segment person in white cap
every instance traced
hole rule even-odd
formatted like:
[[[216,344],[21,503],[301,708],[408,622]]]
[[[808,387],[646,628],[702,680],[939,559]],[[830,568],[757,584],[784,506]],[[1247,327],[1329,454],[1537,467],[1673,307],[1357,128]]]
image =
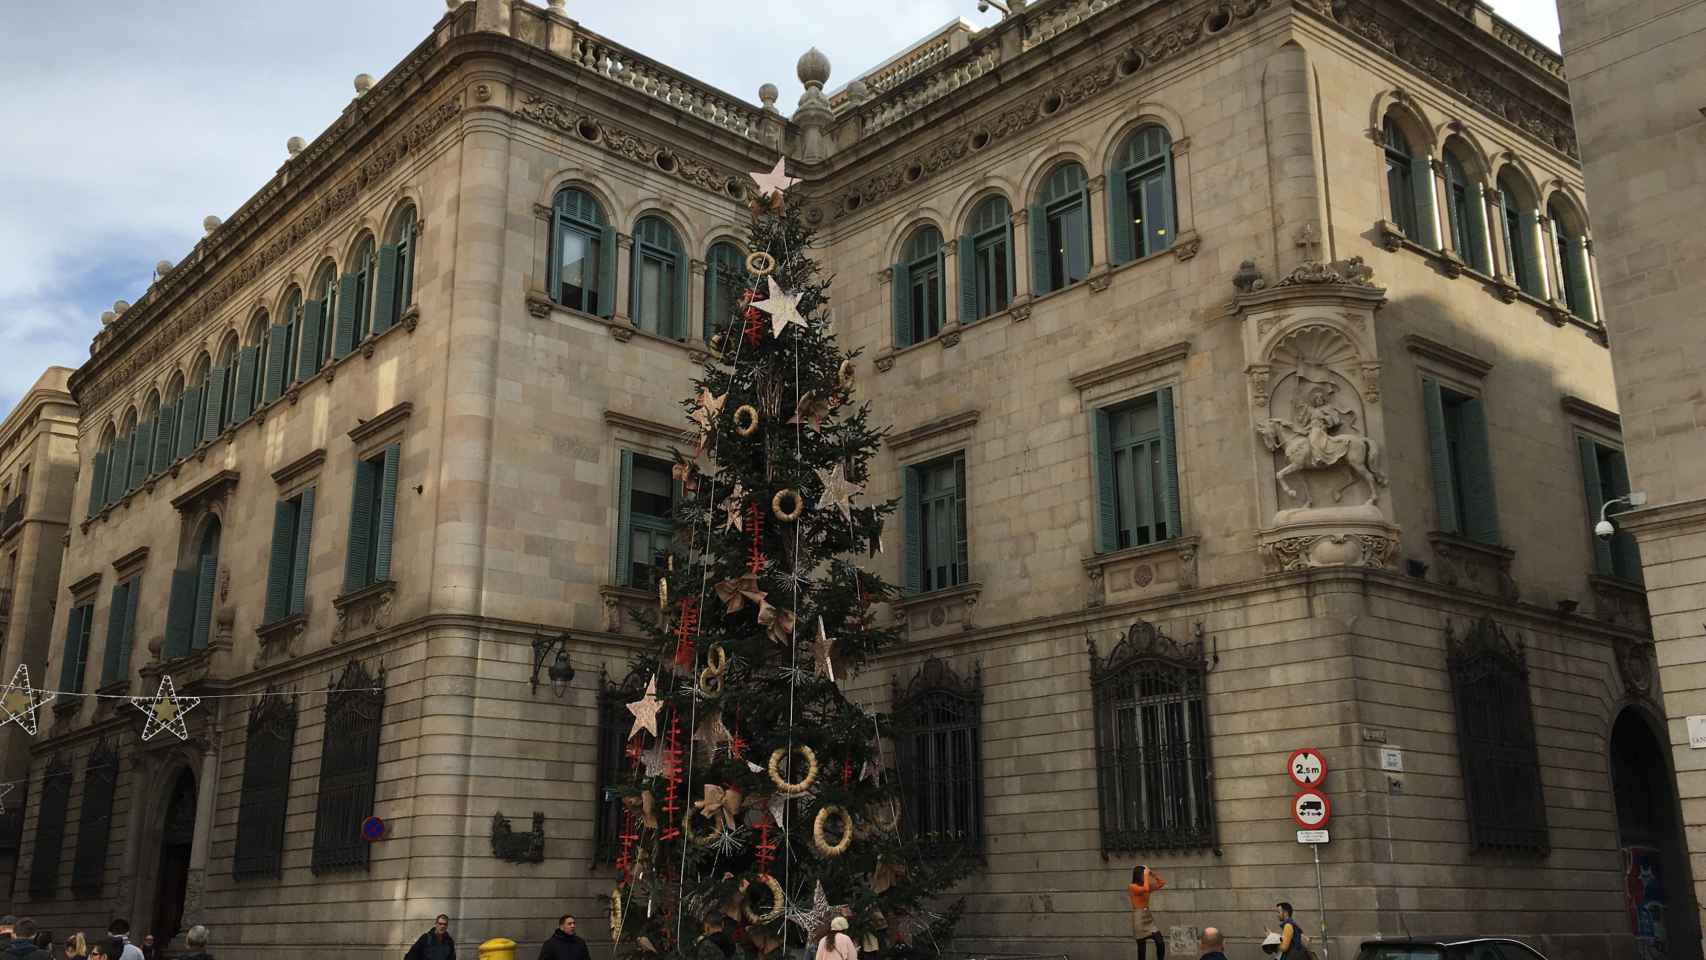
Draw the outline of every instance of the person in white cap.
[[[831,921],[829,933],[819,943],[815,960],[858,960],[858,950],[852,939],[847,933],[849,926],[847,917],[837,916]]]

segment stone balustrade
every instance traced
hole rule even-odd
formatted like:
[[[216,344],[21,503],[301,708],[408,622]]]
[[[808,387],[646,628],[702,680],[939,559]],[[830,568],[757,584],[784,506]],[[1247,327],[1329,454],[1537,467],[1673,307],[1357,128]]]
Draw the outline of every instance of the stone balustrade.
[[[568,53],[568,60],[579,67],[599,74],[669,106],[701,118],[725,130],[757,143],[766,143],[762,130],[762,114],[758,109],[720,94],[611,41],[577,29]]]

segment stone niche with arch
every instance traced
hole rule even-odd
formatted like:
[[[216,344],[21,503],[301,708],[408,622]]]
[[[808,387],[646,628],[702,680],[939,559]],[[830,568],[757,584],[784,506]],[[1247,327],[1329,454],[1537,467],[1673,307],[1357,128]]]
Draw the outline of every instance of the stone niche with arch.
[[[1251,439],[1261,523],[1257,545],[1270,572],[1333,566],[1388,567],[1396,558],[1400,528],[1389,520],[1385,503],[1385,426],[1374,322],[1386,296],[1360,258],[1326,263],[1306,262],[1276,282],[1269,282],[1247,262],[1235,280],[1239,292],[1231,308],[1241,324],[1252,422]]]

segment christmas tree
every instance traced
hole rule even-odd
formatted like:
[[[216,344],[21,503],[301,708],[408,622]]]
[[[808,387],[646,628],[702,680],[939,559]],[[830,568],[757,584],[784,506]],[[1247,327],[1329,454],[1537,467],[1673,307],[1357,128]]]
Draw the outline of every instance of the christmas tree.
[[[830,329],[826,279],[808,253],[814,233],[778,193],[757,203],[744,272],[720,279],[734,294],[716,314],[710,351],[686,408],[694,442],[677,460],[676,544],[660,573],[658,614],[643,618],[657,648],[630,663],[633,722],[616,888],[611,892],[612,931],[620,954],[720,957],[730,949],[758,958],[820,939],[840,915],[860,950],[894,957],[934,956],[945,948],[960,907],[934,912],[929,904],[970,868],[963,859],[926,853],[903,827],[900,774],[892,765],[889,718],[850,699],[842,688],[851,672],[899,636],[873,619],[871,605],[893,597],[893,588],[855,562],[876,555],[893,503],[861,503],[862,489],[883,434],[870,424],[868,404],[856,402],[855,354],[840,349]]]

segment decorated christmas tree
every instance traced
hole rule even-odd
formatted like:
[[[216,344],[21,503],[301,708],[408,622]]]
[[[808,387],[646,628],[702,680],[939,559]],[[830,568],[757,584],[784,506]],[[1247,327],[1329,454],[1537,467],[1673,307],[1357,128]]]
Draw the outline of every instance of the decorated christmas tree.
[[[729,950],[760,957],[820,939],[839,915],[862,952],[901,957],[937,955],[947,944],[959,907],[936,913],[930,905],[969,868],[965,861],[926,850],[903,828],[900,773],[892,763],[890,718],[848,697],[849,673],[898,638],[895,630],[877,625],[871,609],[894,589],[857,563],[878,553],[893,503],[865,504],[861,494],[882,435],[857,397],[854,354],[840,349],[830,327],[826,279],[809,253],[814,234],[777,190],[757,204],[744,271],[718,278],[733,293],[713,321],[710,354],[685,406],[694,442],[679,455],[675,547],[660,570],[658,613],[645,619],[657,647],[630,663],[633,717],[616,888],[611,891],[612,931],[620,954],[719,957]]]

